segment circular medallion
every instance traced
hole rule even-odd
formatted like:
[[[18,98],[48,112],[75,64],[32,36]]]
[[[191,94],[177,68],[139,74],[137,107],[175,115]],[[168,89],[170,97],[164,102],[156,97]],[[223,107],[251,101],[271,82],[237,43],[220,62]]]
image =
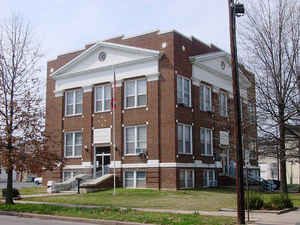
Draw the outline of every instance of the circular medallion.
[[[106,59],[106,53],[104,52],[100,52],[98,56],[98,60],[102,62]]]

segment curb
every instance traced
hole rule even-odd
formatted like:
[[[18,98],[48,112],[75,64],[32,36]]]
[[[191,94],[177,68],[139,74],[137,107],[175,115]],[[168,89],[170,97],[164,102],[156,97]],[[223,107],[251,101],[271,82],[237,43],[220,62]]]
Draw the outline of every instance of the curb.
[[[0,211],[0,215],[13,216],[28,218],[35,218],[45,220],[50,220],[48,219],[56,220],[73,222],[88,223],[106,225],[141,225],[141,223],[129,222],[119,221],[109,220],[97,219],[93,219],[74,217],[58,216],[41,214],[27,213],[12,211]],[[143,225],[155,225],[153,224],[144,224],[143,222]]]
[[[278,215],[293,211],[299,209],[296,207],[292,207],[294,208],[289,208],[281,210],[250,210],[250,213],[265,213],[276,214]],[[224,208],[222,208],[218,211],[229,212],[237,212],[236,209]],[[245,212],[247,211],[246,209]]]

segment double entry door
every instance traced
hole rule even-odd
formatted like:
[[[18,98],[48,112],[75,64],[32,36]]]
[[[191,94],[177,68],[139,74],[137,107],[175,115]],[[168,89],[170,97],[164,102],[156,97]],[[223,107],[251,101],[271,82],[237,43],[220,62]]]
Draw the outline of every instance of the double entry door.
[[[109,173],[110,159],[110,146],[107,146],[103,147],[95,147],[94,154],[94,178],[97,178]]]

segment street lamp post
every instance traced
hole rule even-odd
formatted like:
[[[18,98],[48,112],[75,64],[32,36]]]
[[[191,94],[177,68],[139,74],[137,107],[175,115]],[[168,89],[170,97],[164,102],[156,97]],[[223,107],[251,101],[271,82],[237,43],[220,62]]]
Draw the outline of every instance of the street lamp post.
[[[237,3],[233,0],[228,0],[229,12],[230,35],[231,43],[231,55],[232,77],[232,83],[234,102],[234,141],[235,145],[237,166],[236,171],[236,178],[237,200],[237,214],[238,224],[245,224],[244,186],[243,175],[243,159],[242,140],[241,117],[240,101],[239,78],[239,74],[237,54],[236,39],[236,16],[240,16],[244,14],[244,5]]]

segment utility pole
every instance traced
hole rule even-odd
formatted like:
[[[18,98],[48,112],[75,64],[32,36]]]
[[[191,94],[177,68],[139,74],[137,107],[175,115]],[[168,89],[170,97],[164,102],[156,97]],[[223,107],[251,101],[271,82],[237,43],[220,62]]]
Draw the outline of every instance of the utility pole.
[[[234,0],[228,0],[229,12],[230,35],[231,43],[231,55],[232,77],[232,83],[234,102],[234,142],[235,146],[237,167],[236,168],[236,174],[237,208],[237,214],[238,224],[245,224],[244,186],[243,173],[243,163],[244,165],[243,159],[242,140],[241,117],[240,101],[239,78],[239,74],[237,54],[236,39],[236,16],[241,16],[244,12],[244,6],[241,4],[235,3]]]

